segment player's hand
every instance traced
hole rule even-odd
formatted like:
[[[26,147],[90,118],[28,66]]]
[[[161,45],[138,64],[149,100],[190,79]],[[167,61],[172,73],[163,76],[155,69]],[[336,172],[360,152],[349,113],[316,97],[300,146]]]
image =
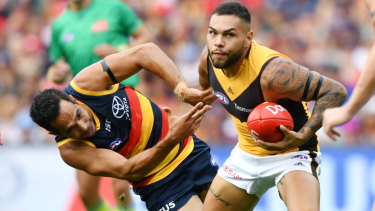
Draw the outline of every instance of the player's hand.
[[[303,144],[304,143],[304,139],[303,135],[299,133],[289,129],[282,125],[280,127],[280,131],[284,134],[284,138],[280,142],[272,143],[263,141],[259,139],[254,141],[256,144],[261,147],[265,149],[270,150],[284,151],[295,148]]]
[[[204,115],[207,111],[211,109],[211,105],[203,105],[203,103],[197,103],[189,112],[183,115],[174,115],[170,109],[168,108],[163,108],[163,110],[167,112],[169,117],[169,129],[168,136],[169,136],[171,140],[179,142],[179,141],[183,140],[194,133],[197,128],[199,127]]]
[[[212,88],[210,87],[211,88],[202,91],[198,89],[192,88],[190,88],[186,95],[183,101],[192,105],[196,105],[199,102],[203,102],[205,106],[206,105],[210,105],[213,101],[217,99]]]
[[[67,80],[71,74],[70,66],[62,59],[59,60],[51,66],[50,67],[47,73],[47,79],[57,84],[61,84],[67,81]]]
[[[329,137],[335,141],[336,141],[336,136],[340,136],[340,134],[333,127],[338,126],[347,123],[353,117],[346,110],[345,106],[342,107],[338,107],[326,109],[323,114],[323,128],[326,133]]]
[[[2,139],[1,136],[1,132],[0,134],[0,146],[3,145]]]
[[[106,43],[106,44],[99,45],[94,48],[94,53],[101,58],[103,58],[111,54],[117,53],[117,49],[114,47]]]

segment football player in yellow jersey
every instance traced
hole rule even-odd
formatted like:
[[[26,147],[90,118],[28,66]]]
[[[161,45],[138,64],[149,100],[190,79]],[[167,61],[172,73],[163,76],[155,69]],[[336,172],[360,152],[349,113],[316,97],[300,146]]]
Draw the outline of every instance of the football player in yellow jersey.
[[[230,2],[219,5],[212,14],[210,19],[207,36],[207,48],[203,51],[199,68],[199,81],[203,89],[213,88],[214,92],[224,107],[232,117],[239,135],[238,142],[230,156],[220,169],[211,186],[204,203],[204,210],[210,210],[214,211],[223,210],[227,211],[252,210],[266,191],[273,186],[277,186],[281,198],[289,210],[319,210],[320,198],[320,189],[318,180],[320,157],[319,147],[316,132],[322,125],[322,112],[327,108],[338,106],[342,104],[346,98],[347,92],[343,85],[335,81],[296,63],[286,56],[259,44],[253,40],[253,32],[251,28],[251,15],[245,6],[235,2]],[[280,103],[291,113],[295,126],[293,131],[281,126],[280,129],[285,135],[282,141],[275,143],[270,143],[253,138],[248,131],[246,123],[247,116],[255,106],[266,101]],[[305,103],[312,100],[317,101],[310,117]]]

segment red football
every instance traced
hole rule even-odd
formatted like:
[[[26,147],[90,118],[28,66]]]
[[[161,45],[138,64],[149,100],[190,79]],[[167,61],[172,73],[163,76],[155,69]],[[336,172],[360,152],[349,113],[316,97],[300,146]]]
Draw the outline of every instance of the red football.
[[[282,125],[286,127],[290,130],[292,130],[294,126],[293,118],[287,110],[282,106],[276,103],[269,102],[265,102],[256,106],[250,113],[248,117],[247,122],[248,129],[254,139],[259,139],[264,141],[273,143],[281,141],[285,135],[279,130],[279,126]]]

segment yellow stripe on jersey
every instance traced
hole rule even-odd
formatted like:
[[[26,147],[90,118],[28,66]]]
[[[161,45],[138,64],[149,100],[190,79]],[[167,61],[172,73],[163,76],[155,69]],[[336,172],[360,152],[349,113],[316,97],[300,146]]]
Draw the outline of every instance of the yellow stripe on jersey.
[[[64,139],[64,140],[57,143],[58,147],[62,146],[63,145],[68,142],[75,141],[79,141],[84,143],[94,148],[96,148],[96,147],[92,142],[85,140],[81,139],[77,139],[67,138],[68,139]]]
[[[141,135],[140,139],[130,154],[130,158],[131,157],[143,151],[147,145],[149,139],[153,128],[154,120],[154,116],[151,104],[149,100],[144,96],[138,92],[136,90],[137,97],[138,97],[142,113]],[[138,115],[136,114],[131,114],[134,115]]]
[[[154,116],[151,104],[149,100],[143,95],[136,91],[137,96],[140,102],[140,104],[142,112],[142,116],[141,135],[139,142],[136,145],[130,154],[130,158],[131,157],[143,151],[147,145],[149,139],[152,132],[154,121]],[[179,150],[179,145],[176,145],[161,163],[152,170],[147,176],[151,175],[163,168],[171,162],[178,152]]]
[[[110,89],[101,91],[90,91],[82,89],[75,84],[74,80],[73,79],[70,83],[70,84],[74,90],[75,89],[78,92],[82,94],[93,96],[99,96],[112,94],[118,90],[119,84],[114,84]]]
[[[188,141],[189,142],[185,147],[183,151],[179,154],[177,158],[173,160],[170,164],[160,171],[150,180],[148,184],[151,184],[161,180],[166,177],[174,171],[181,162],[185,160],[188,155],[193,151],[194,145],[193,137],[191,135]]]
[[[178,152],[180,147],[180,144],[177,144],[164,159],[162,162],[149,173],[146,175],[149,176],[161,170],[162,169],[171,162]]]

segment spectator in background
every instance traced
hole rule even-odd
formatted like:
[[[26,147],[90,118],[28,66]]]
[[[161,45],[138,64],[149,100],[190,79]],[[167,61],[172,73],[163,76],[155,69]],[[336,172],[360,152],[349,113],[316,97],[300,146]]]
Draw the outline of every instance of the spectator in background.
[[[375,90],[375,43],[373,43],[370,53],[368,56],[364,69],[354,90],[351,96],[346,104],[340,107],[332,108],[328,109],[324,112],[324,116],[323,124],[324,130],[331,139],[336,140],[336,136],[340,136],[340,133],[333,128],[335,127],[344,124],[350,121],[353,117],[360,109],[370,98],[373,94]],[[372,20],[372,26],[375,27],[375,1],[367,0],[365,2],[371,14]]]
[[[50,55],[54,62],[48,71],[47,78],[56,83],[61,84],[70,79],[70,72],[74,76],[78,74],[83,68],[109,55],[126,49],[133,45],[153,41],[152,34],[137,16],[131,8],[122,2],[114,0],[69,0],[68,5],[63,14],[54,21],[52,27],[52,39],[50,47]],[[95,177],[77,169],[77,175],[79,187],[79,193],[84,203],[85,207],[89,210],[110,210],[108,203],[102,200],[98,193],[98,188],[101,177]],[[113,179],[113,186],[118,210],[132,210],[131,200],[128,183],[123,180]],[[139,81],[139,73],[121,83],[133,86],[137,85]],[[117,199],[123,192],[126,196],[124,203]],[[135,39],[130,43],[130,38]]]

